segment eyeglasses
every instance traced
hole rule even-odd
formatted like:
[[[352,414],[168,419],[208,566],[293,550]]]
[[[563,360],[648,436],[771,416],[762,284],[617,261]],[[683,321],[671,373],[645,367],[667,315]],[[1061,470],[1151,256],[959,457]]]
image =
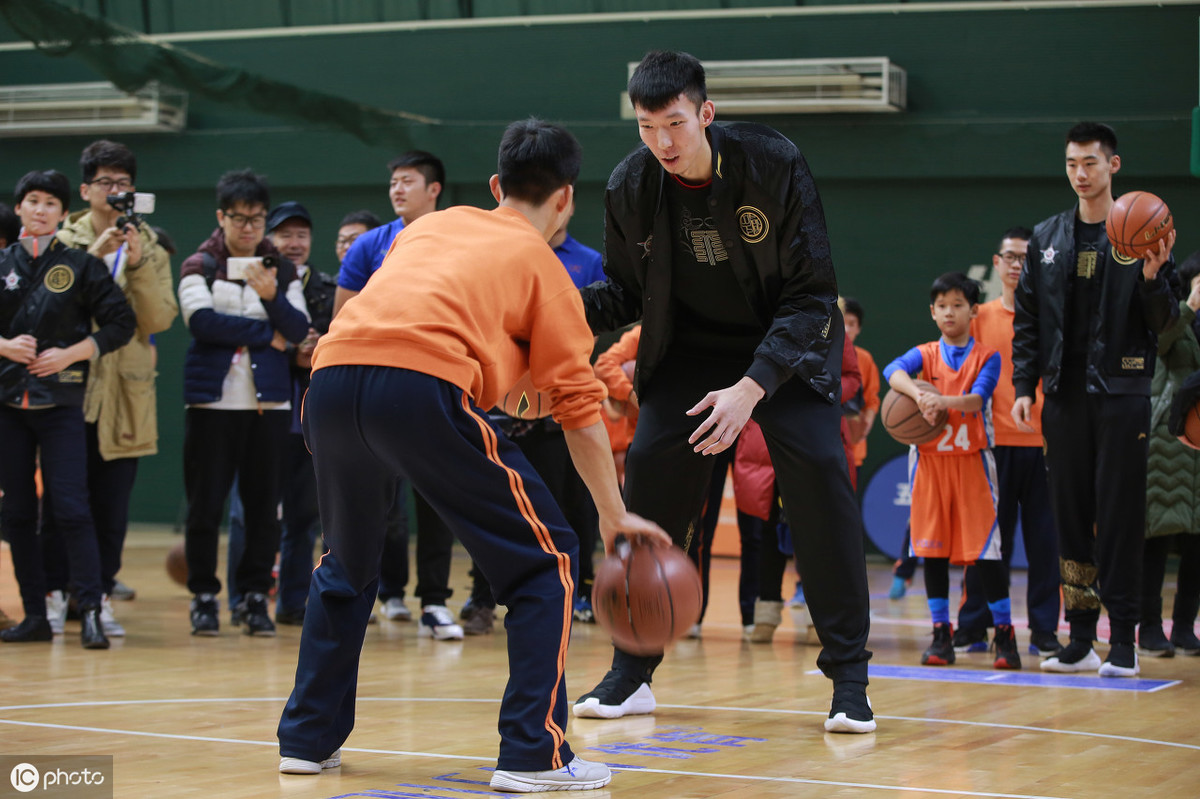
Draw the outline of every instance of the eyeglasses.
[[[998,254],[1004,261],[1010,265],[1020,263],[1023,267],[1027,262],[1027,255],[1023,254],[1018,254],[1010,251],[1006,251]]]
[[[266,214],[260,214],[252,216],[248,216],[236,213],[223,213],[223,218],[229,221],[237,228],[242,228],[249,226],[255,229],[260,229],[265,227],[266,219]]]
[[[353,244],[361,234],[352,234],[354,235],[338,236],[335,243],[340,246],[344,245],[348,246]]]
[[[131,179],[125,178],[117,180],[113,180],[109,178],[101,178],[91,181],[90,185],[97,186],[107,192],[111,192],[115,188],[120,191],[129,191],[134,185]]]

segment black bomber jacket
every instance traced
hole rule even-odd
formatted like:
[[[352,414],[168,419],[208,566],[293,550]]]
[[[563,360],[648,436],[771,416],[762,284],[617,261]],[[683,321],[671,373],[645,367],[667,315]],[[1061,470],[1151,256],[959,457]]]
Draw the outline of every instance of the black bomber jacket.
[[[708,201],[735,275],[764,332],[746,374],[763,387],[768,398],[789,378],[798,377],[830,403],[838,403],[844,331],[824,214],[817,188],[803,156],[792,142],[769,127],[745,123],[715,124],[708,128],[713,156],[713,187]],[[588,321],[594,332],[614,330],[641,319],[643,324],[634,383],[640,394],[671,344],[672,327],[670,214],[662,187],[666,174],[650,150],[642,145],[615,168],[606,188],[605,270],[608,280],[581,289]]]
[[[1149,396],[1157,352],[1157,336],[1178,317],[1179,311],[1173,288],[1177,281],[1172,257],[1153,280],[1144,280],[1141,261],[1120,256],[1104,239],[1098,259],[1099,300],[1089,319],[1089,347],[1086,368],[1087,389],[1090,393]],[[1064,346],[1064,326],[1070,270],[1076,268],[1075,238],[1076,208],[1072,208],[1039,223],[1029,244],[1028,261],[1016,290],[1013,349],[1014,383],[1016,397],[1033,396],[1039,379],[1046,394],[1054,394],[1059,387]]]
[[[126,344],[135,332],[136,318],[122,291],[112,278],[104,262],[81,250],[66,246],[56,236],[38,257],[33,259],[19,241],[0,251],[0,335],[9,340],[28,333],[36,338],[38,353],[50,348],[67,348],[91,335],[101,356]],[[29,407],[62,406],[82,406],[90,362],[79,362],[50,377],[38,378],[30,374],[26,365],[0,357],[0,403]]]

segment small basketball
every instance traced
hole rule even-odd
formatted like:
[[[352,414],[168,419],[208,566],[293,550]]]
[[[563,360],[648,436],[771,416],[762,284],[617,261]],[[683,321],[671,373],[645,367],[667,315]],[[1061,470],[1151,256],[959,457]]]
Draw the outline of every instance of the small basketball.
[[[526,372],[500,399],[498,406],[506,415],[521,419],[533,419],[542,418],[550,415],[550,407],[549,396],[538,391],[533,386],[530,373]]]
[[[652,655],[662,653],[667,645],[681,637],[699,620],[702,600],[702,586],[696,567],[683,551],[677,547],[635,545],[619,541],[616,555],[605,558],[595,569],[592,602],[596,620],[610,635],[618,648],[633,655]]]
[[[186,586],[188,578],[188,570],[185,552],[185,543],[181,540],[169,549],[166,556],[165,565],[168,576],[177,584]]]
[[[1188,410],[1185,418],[1184,427],[1184,436],[1193,448],[1200,449],[1200,402]]]
[[[1173,217],[1166,203],[1154,194],[1142,191],[1134,191],[1124,194],[1115,200],[1106,218],[1106,233],[1114,249],[1123,257],[1140,259],[1159,246],[1159,242],[1167,237],[1174,228]]]
[[[881,403],[879,415],[882,424],[887,433],[900,443],[919,445],[931,441],[941,433],[948,417],[948,411],[943,409],[939,415],[936,424],[930,425],[922,415],[915,401],[906,395],[890,389]],[[931,383],[923,380],[914,381],[922,390],[940,393]]]

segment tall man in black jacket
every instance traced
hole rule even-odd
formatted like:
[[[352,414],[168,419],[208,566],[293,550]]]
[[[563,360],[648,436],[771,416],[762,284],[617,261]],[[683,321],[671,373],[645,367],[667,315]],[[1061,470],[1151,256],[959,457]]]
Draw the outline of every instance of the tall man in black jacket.
[[[694,56],[673,52],[652,52],[643,59],[628,85],[644,144],[613,171],[606,192],[606,281],[582,289],[589,323],[596,332],[643,320],[633,395],[641,405],[637,433],[627,456],[625,492],[628,509],[657,522],[687,549],[717,454],[732,446],[749,417],[761,424],[795,536],[796,558],[822,648],[817,664],[835,685],[826,731],[867,733],[876,727],[866,695],[869,617],[861,516],[854,498],[840,436],[840,375],[844,329],[821,201],[807,164],[795,145],[772,129],[750,124],[712,125],[716,108],[706,97],[704,70]],[[639,657],[616,649],[612,668],[600,684],[574,704],[575,716],[607,718],[654,711],[650,680],[663,655]]]
[[[1057,655],[1041,662],[1044,670],[1060,672],[1099,671],[1100,676],[1131,677],[1139,673],[1133,635],[1139,618],[1140,577],[1144,532],[1151,381],[1156,361],[1157,335],[1179,315],[1171,284],[1176,279],[1170,254],[1175,233],[1142,260],[1126,258],[1110,247],[1104,224],[1113,202],[1111,179],[1121,166],[1115,131],[1105,125],[1083,121],[1066,135],[1066,171],[1079,204],[1040,223],[1028,246],[1028,262],[1016,291],[1013,350],[1015,401],[1012,414],[1019,427],[1027,425],[1037,382],[1041,379],[1045,398],[1042,420],[1050,494],[1059,534],[1065,617],[1070,625],[1070,643]],[[1101,601],[1109,611],[1111,648],[1103,664],[1093,649]]]

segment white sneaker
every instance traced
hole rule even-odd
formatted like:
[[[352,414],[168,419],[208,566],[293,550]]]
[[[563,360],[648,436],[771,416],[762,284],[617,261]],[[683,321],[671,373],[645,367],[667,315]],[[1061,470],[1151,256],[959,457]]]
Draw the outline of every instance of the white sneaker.
[[[101,603],[100,620],[103,631],[107,637],[123,637],[127,634],[124,628],[115,618],[110,599],[107,595],[103,595]]]
[[[443,605],[427,605],[422,608],[422,613],[419,623],[419,636],[426,637],[432,637],[437,640],[462,640],[464,636],[463,628],[454,622],[453,618],[448,608]]]
[[[691,626],[688,631],[686,637],[690,639],[701,639],[702,635],[701,623],[696,623]]]
[[[1063,654],[1067,652],[1067,647],[1057,654],[1040,662],[1041,670],[1059,673],[1077,673],[1098,670],[1103,663],[1093,648],[1090,648],[1085,656],[1075,662],[1066,662],[1062,660]]]
[[[63,634],[67,611],[68,603],[63,591],[55,590],[46,594],[46,615],[53,634],[58,635]]]
[[[495,770],[490,782],[490,788],[497,791],[528,793],[548,791],[579,791],[601,788],[611,781],[611,771],[604,764],[587,761],[578,756],[561,769],[533,772],[523,772]]]
[[[394,597],[387,600],[384,604],[383,612],[385,617],[389,620],[396,621],[411,621],[413,617],[411,611],[405,604],[402,598]]]
[[[335,768],[341,765],[340,748],[323,761],[311,761],[290,757],[280,757],[279,773],[311,775],[320,774],[322,770]]]

